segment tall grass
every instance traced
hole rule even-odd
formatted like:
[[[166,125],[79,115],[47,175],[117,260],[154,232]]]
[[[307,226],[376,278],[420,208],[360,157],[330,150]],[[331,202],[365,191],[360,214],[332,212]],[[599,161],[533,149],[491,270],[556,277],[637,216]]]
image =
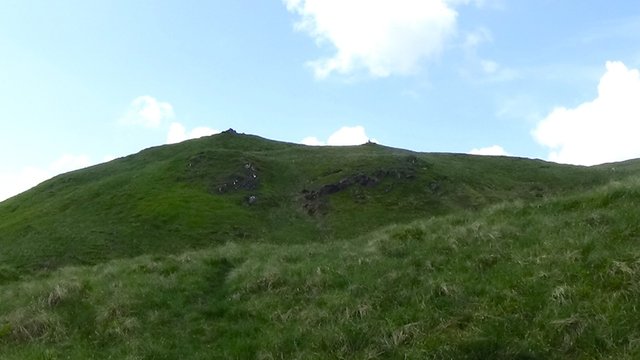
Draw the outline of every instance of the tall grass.
[[[225,245],[173,255],[149,255],[91,266],[66,267],[44,275],[32,275],[0,285],[0,356],[4,359],[209,359],[213,358],[242,359],[630,359],[640,358],[640,314],[636,308],[640,292],[640,224],[637,220],[640,187],[637,181],[623,181],[588,192],[530,202],[515,201],[487,208],[387,227],[350,240],[335,238],[322,243],[298,241],[282,244],[229,241]]]

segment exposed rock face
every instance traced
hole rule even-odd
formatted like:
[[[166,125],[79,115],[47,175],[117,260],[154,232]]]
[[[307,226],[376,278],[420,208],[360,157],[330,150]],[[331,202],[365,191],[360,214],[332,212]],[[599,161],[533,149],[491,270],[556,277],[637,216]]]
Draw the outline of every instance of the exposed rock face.
[[[260,184],[260,171],[253,161],[247,159],[239,160],[236,167],[222,171],[220,169],[220,165],[225,163],[218,154],[207,152],[200,152],[189,159],[186,164],[184,172],[179,178],[184,181],[203,183],[211,194],[222,194],[230,192],[245,190],[255,190],[259,188]]]
[[[220,193],[225,193],[230,191],[245,190],[256,190],[259,186],[259,182],[258,171],[252,163],[247,163],[243,165],[244,174],[237,174],[233,176],[227,181],[223,183],[218,185],[217,190]]]
[[[344,178],[337,182],[324,185],[316,190],[303,189],[301,192],[304,202],[303,207],[309,216],[326,214],[327,210],[327,197],[331,195],[344,191],[355,186],[366,188],[377,186],[384,178],[401,179],[413,179],[416,177],[413,169],[405,170],[388,169],[377,171],[371,175],[361,173]]]
[[[376,177],[372,177],[365,174],[358,174],[342,179],[336,183],[327,184],[323,186],[318,190],[302,190],[303,197],[305,201],[303,207],[309,215],[323,214],[326,212],[326,208],[324,198],[329,195],[337,193],[347,189],[355,185],[366,187],[374,186],[381,181]]]
[[[303,207],[309,215],[314,215],[318,213],[324,213],[326,209],[325,207],[324,198],[329,195],[337,193],[355,185],[358,185],[364,187],[370,187],[378,184],[380,180],[378,178],[369,176],[364,174],[359,174],[342,179],[338,183],[333,183],[322,186],[319,190],[308,190],[306,189],[302,190],[304,201]]]
[[[339,192],[348,188],[354,185],[358,185],[367,187],[369,186],[373,186],[379,183],[379,179],[375,177],[371,177],[367,175],[363,174],[358,174],[341,180],[337,183],[324,185],[317,191],[320,196],[333,194]]]

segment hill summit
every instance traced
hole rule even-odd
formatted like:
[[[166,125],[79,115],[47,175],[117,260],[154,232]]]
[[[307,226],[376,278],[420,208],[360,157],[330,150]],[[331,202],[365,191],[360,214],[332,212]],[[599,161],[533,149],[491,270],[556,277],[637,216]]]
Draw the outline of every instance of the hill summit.
[[[307,243],[329,238],[350,238],[382,226],[482,207],[507,200],[533,200],[606,183],[610,175],[598,169],[558,165],[540,161],[501,157],[481,157],[451,154],[423,154],[371,144],[343,147],[311,147],[268,140],[229,129],[221,134],[177,144],[157,147],[103,164],[58,176],[25,193],[0,204],[0,262],[24,271],[45,271],[72,264],[96,264],[110,259],[150,254],[168,254],[236,241],[287,243]]]

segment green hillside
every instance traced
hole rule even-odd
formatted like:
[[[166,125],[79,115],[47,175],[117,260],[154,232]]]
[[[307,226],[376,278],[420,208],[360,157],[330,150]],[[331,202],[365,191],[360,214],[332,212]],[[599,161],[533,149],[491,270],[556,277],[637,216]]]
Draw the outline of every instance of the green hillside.
[[[418,153],[371,144],[353,147],[313,147],[277,142],[229,131],[219,135],[151,149],[101,165],[62,175],[0,204],[0,359],[324,359],[328,358],[503,359],[593,358],[632,359],[640,357],[640,315],[635,309],[640,290],[640,241],[638,161],[583,168],[517,158]]]

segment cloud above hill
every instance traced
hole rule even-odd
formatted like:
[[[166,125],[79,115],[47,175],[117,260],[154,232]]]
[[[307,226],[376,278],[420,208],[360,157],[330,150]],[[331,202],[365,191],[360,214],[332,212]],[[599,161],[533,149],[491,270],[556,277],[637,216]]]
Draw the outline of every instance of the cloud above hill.
[[[5,172],[7,173],[0,172],[0,202],[29,189],[48,179],[59,174],[83,168],[96,164],[86,155],[82,155],[64,154],[47,165],[43,167],[28,166],[15,171]]]
[[[166,143],[169,144],[178,143],[189,139],[193,139],[216,134],[221,132],[218,130],[203,126],[197,127],[189,131],[181,123],[175,122],[170,125],[169,130],[167,136]]]
[[[629,69],[623,62],[609,61],[606,65],[606,73],[601,77],[598,87],[598,95],[595,99],[583,103],[574,108],[558,107],[545,117],[531,133],[537,142],[550,150],[548,159],[555,162],[585,165],[591,165],[640,157],[640,142],[637,137],[640,132],[640,73],[638,69]]]
[[[375,77],[386,77],[392,75],[404,75],[416,72],[422,62],[438,56],[442,51],[447,40],[453,37],[456,31],[457,12],[453,7],[472,2],[479,5],[483,2],[464,0],[283,0],[288,10],[300,17],[295,24],[295,29],[306,33],[313,38],[318,46],[330,45],[336,52],[331,56],[311,61],[307,64],[312,68],[317,78],[322,79],[334,73],[344,75],[363,69]]]
[[[205,126],[201,126],[188,130],[182,123],[174,121],[168,125],[168,121],[175,118],[173,107],[170,103],[159,101],[151,96],[141,96],[134,99],[130,104],[123,117],[119,118],[119,123],[125,125],[141,126],[154,131],[163,131],[168,128],[165,143],[170,144],[219,133],[221,131]],[[87,155],[64,154],[48,164],[39,166],[29,166],[9,171],[0,171],[0,202],[29,189],[48,179],[60,174],[94,165],[103,162],[107,162],[116,158],[112,155],[104,156],[102,161],[96,161]]]
[[[157,128],[162,125],[163,121],[174,117],[174,113],[172,105],[167,102],[162,102],[151,96],[146,95],[144,96],[140,96],[134,99],[129,106],[129,108],[120,120],[121,123],[128,125],[141,125],[150,128]]]
[[[153,97],[148,95],[136,97],[131,103],[124,116],[119,120],[120,124],[129,125],[140,125],[149,129],[162,130],[168,128],[165,143],[168,144],[178,143],[187,140],[215,134],[219,133],[219,130],[204,126],[199,126],[189,130],[180,122],[175,121],[175,113],[172,105],[168,102],[160,101]]]
[[[480,148],[475,148],[469,151],[469,154],[476,155],[480,155],[501,156],[510,156],[510,154],[505,151],[501,146],[497,145],[492,146]]]
[[[376,142],[375,139],[369,138],[364,127],[362,126],[352,126],[354,127],[345,126],[330,135],[326,142],[314,137],[307,137],[299,142],[303,144],[313,146],[339,146],[360,145],[371,141]]]

